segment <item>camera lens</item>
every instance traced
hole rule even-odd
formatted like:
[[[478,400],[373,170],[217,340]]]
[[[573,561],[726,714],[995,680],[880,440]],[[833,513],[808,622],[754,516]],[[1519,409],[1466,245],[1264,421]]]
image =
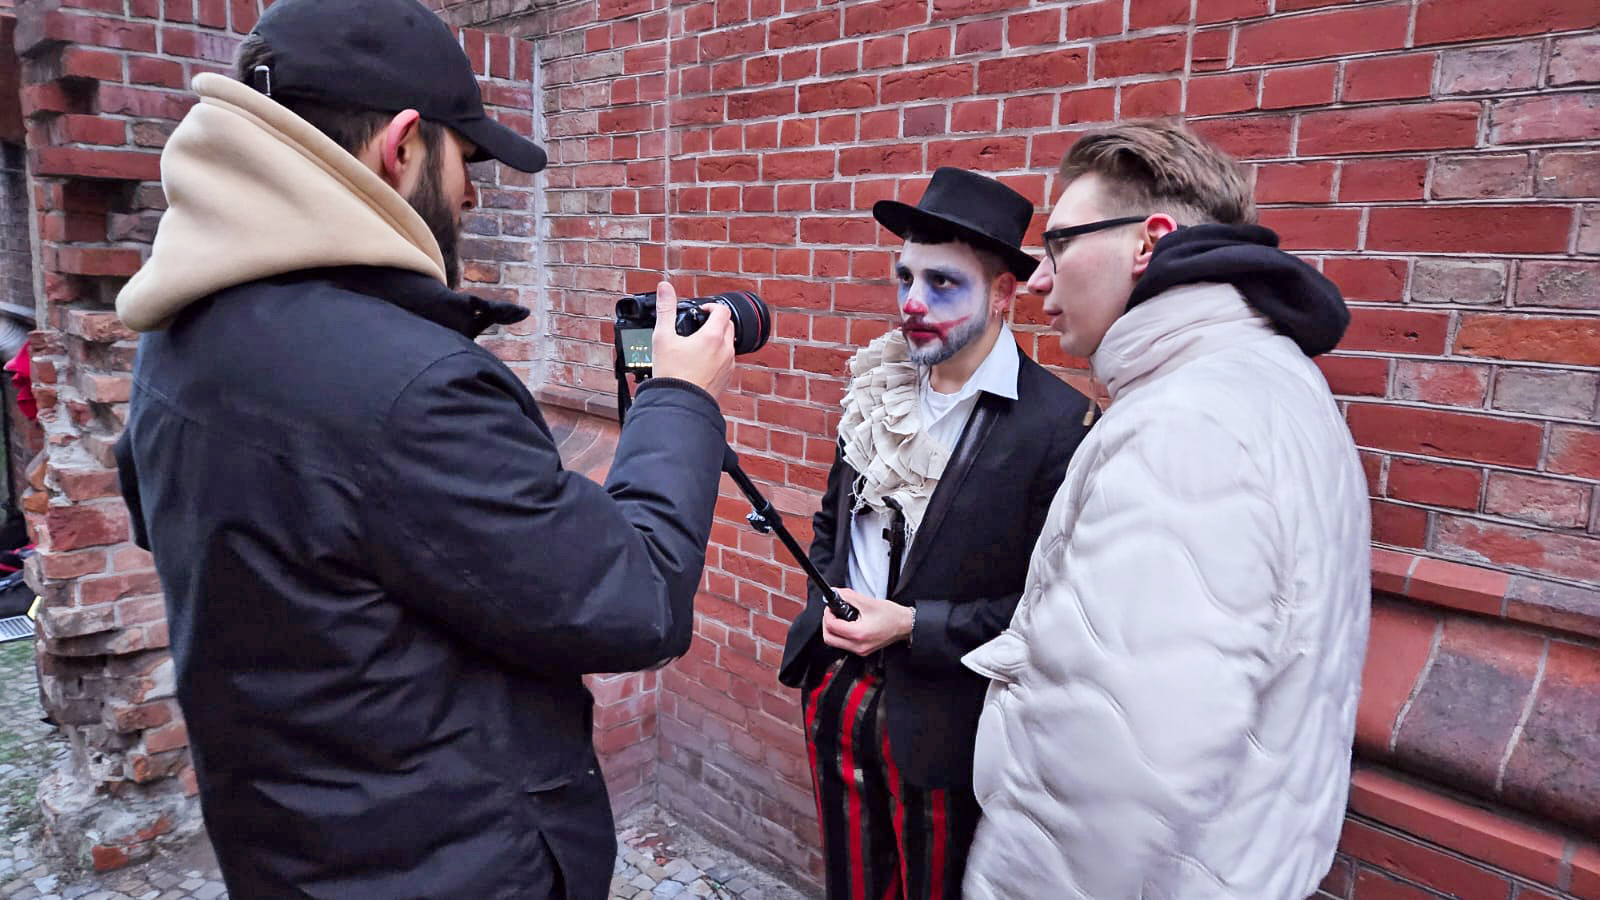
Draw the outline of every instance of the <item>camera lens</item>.
[[[720,303],[729,308],[735,332],[735,353],[746,354],[757,351],[766,344],[770,337],[771,327],[771,316],[769,308],[756,294],[746,291],[730,291],[713,295],[697,302],[712,301]]]

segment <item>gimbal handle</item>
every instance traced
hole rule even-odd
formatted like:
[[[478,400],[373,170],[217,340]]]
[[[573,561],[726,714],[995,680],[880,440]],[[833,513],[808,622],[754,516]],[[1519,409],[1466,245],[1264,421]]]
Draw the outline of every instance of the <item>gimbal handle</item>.
[[[821,592],[825,602],[838,618],[851,622],[859,617],[859,611],[840,596],[802,550],[783,524],[780,514],[759,491],[740,466],[738,458],[731,446],[726,446],[722,468],[734,481],[752,505],[753,511],[747,518],[753,528],[762,533],[774,532],[803,570],[812,584]]]
[[[824,601],[837,617],[846,621],[853,621],[859,617],[859,610],[843,599],[811,561],[786,528],[779,513],[759,491],[741,467],[737,455],[731,446],[725,445],[722,468],[734,481],[752,505],[752,511],[746,519],[754,529],[761,533],[775,533],[810,581],[821,593]],[[619,331],[616,338],[617,354],[614,365],[617,380],[618,414],[619,425],[624,422],[632,400],[626,380],[627,371],[622,362],[621,340]]]

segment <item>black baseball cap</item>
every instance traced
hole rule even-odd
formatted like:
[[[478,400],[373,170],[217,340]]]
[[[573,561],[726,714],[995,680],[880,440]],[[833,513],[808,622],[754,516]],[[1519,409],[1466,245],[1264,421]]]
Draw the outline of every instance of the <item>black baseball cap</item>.
[[[268,82],[252,81],[258,89],[268,89],[271,96],[337,103],[385,112],[415,109],[425,119],[451,128],[478,147],[471,161],[494,159],[530,174],[544,168],[548,159],[543,148],[487,116],[471,62],[448,26],[418,0],[279,0],[268,7],[253,30],[270,49],[271,63]]]

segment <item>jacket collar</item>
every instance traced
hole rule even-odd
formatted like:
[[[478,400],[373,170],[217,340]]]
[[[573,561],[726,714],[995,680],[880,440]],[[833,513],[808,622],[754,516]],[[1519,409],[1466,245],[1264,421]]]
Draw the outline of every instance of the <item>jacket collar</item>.
[[[1147,383],[1193,359],[1230,347],[1278,336],[1269,323],[1249,307],[1237,289],[1227,284],[1203,283],[1172,288],[1131,309],[1113,324],[1090,359],[1094,375],[1104,384],[1113,401],[1136,384]]]
[[[383,300],[414,314],[473,339],[494,325],[515,323],[527,318],[531,311],[518,305],[485,299],[453,290],[429,276],[400,269],[377,267],[343,267],[323,271],[322,275],[342,288]]]

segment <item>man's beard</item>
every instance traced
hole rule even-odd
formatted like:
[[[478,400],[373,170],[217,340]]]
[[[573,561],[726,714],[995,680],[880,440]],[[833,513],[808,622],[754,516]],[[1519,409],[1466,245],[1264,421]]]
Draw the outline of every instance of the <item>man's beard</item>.
[[[458,247],[460,230],[453,211],[445,197],[442,182],[443,161],[436,152],[426,167],[418,184],[408,201],[429,228],[437,243],[443,260],[447,285],[453,289],[459,288],[460,270]]]
[[[908,358],[918,365],[931,367],[946,362],[963,349],[984,332],[988,324],[988,317],[975,315],[954,329],[943,340],[921,346],[908,342]]]

